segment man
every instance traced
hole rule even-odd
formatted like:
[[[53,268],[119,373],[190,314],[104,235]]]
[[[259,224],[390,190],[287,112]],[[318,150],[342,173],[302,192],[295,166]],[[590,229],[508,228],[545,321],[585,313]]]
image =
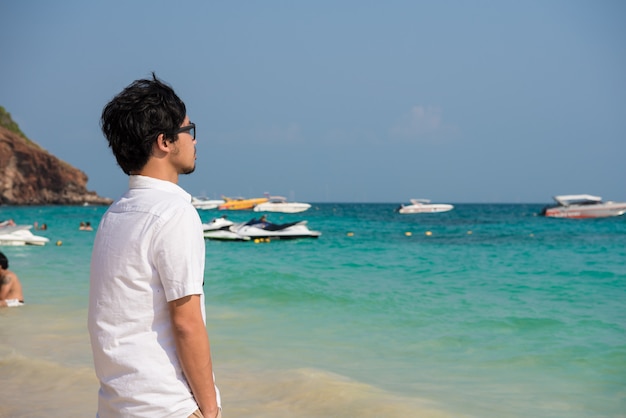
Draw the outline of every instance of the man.
[[[24,298],[21,284],[16,274],[9,270],[8,267],[9,266],[7,257],[0,251],[0,307],[13,307],[22,306],[24,303]]]
[[[195,168],[195,125],[189,121],[184,104],[170,87],[157,79],[153,72],[152,78],[134,81],[107,104],[102,113],[101,126],[119,166],[129,176],[129,190],[110,207],[101,220],[94,243],[91,264],[88,322],[96,374],[100,382],[98,417],[202,417],[209,418],[220,417],[220,396],[214,382],[209,340],[205,324],[203,283],[205,246],[199,214],[191,204],[191,196],[177,185],[179,175],[192,173]]]

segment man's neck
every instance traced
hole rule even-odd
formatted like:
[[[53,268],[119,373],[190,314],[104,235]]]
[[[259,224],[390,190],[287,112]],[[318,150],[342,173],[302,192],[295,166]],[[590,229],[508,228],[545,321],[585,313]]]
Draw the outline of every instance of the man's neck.
[[[175,171],[169,170],[162,166],[162,164],[154,163],[153,164],[149,163],[137,172],[131,173],[138,175],[154,178],[160,180],[167,181],[176,184],[178,183],[178,175]]]

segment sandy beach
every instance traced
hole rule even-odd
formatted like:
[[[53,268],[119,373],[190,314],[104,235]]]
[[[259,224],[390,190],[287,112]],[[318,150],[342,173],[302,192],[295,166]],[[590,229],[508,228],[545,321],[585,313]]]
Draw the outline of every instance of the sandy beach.
[[[2,340],[0,347],[0,379],[4,400],[0,405],[0,418],[76,417],[96,416],[98,384],[91,363],[91,355],[86,329],[76,318],[84,317],[85,311],[59,311],[51,307],[25,306],[19,309],[0,309]],[[224,416],[233,418],[256,417],[296,417],[311,418],[323,416],[402,417],[418,416],[429,418],[450,417],[425,401],[403,398],[331,373],[313,369],[299,369],[271,371],[221,363],[215,368],[225,407]]]

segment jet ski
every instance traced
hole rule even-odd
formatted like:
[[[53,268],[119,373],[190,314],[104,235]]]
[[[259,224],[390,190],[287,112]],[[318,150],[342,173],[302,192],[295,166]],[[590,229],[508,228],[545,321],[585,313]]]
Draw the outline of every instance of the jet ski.
[[[263,215],[260,219],[253,218],[248,222],[231,227],[231,230],[242,236],[248,237],[252,239],[260,239],[264,238],[277,239],[316,238],[320,236],[322,232],[310,230],[307,226],[308,221],[304,220],[282,224],[275,224],[267,221]]]
[[[226,240],[247,241],[253,239],[285,239],[308,238],[318,238],[322,233],[318,231],[313,231],[308,228],[306,220],[299,221],[282,224],[275,224],[267,221],[263,215],[260,219],[254,218],[247,222],[243,223],[235,223],[224,216],[203,224],[203,234],[205,238],[216,240]]]
[[[0,245],[15,246],[30,245],[43,246],[49,242],[49,238],[41,236],[35,235],[29,230],[33,227],[30,225],[16,225],[7,221],[3,222],[0,222]]]
[[[203,234],[206,239],[223,240],[246,241],[250,240],[250,237],[241,235],[230,229],[237,224],[229,220],[225,216],[213,219],[209,222],[203,224]]]

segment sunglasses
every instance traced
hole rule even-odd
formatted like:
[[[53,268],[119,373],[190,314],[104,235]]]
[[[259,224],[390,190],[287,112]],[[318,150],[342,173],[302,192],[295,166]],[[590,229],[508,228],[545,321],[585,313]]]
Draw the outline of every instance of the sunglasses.
[[[189,123],[191,124],[182,127],[177,130],[172,132],[173,136],[179,133],[188,132],[192,137],[194,141],[196,138],[196,131],[195,127],[196,127],[195,123]]]

